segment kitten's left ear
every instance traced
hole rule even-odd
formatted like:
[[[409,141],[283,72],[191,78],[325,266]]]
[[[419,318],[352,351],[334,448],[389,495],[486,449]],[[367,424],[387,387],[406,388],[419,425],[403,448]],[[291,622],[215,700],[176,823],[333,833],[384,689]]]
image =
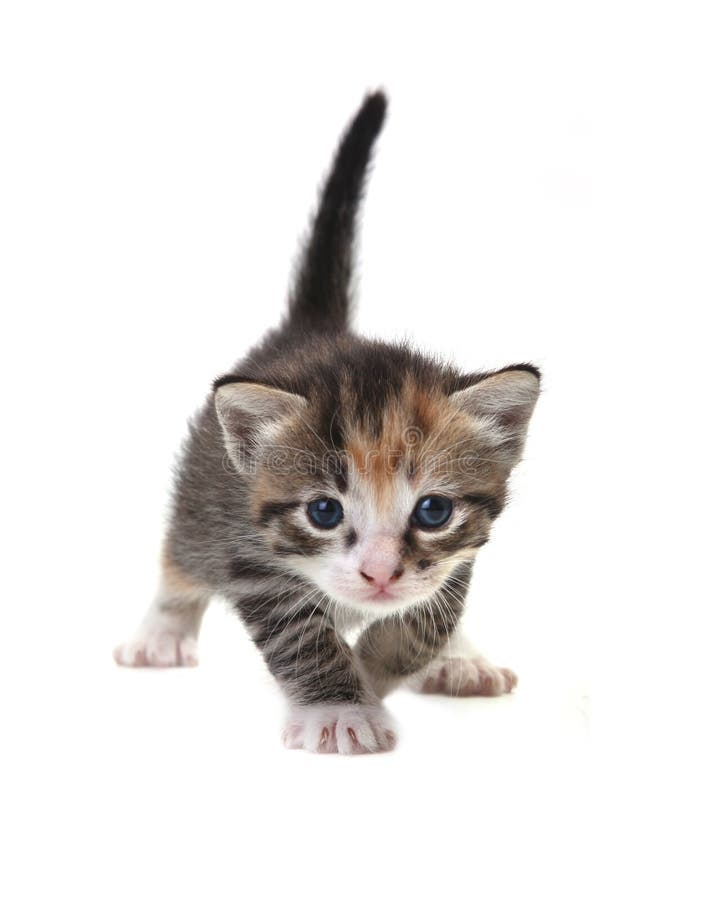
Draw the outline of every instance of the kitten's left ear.
[[[485,376],[468,387],[457,391],[450,396],[451,402],[478,421],[485,434],[489,431],[492,442],[511,467],[520,459],[530,418],[539,395],[540,372],[533,366],[507,368]]]

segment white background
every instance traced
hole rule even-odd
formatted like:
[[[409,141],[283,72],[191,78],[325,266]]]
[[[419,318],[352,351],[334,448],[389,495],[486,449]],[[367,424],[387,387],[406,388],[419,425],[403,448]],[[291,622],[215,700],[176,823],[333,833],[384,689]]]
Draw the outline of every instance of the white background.
[[[2,894],[7,897],[421,897],[630,897],[652,882],[663,896],[708,897],[701,855],[709,846],[704,735],[709,703],[690,699],[704,674],[708,589],[700,574],[708,541],[708,367],[711,227],[710,30],[702,4],[462,3],[25,3],[0,8],[0,147],[3,638]],[[339,134],[367,89],[379,86],[392,98],[362,219],[359,327],[368,334],[410,338],[472,370],[531,359],[544,370],[544,389],[508,510],[476,565],[469,618],[473,638],[494,660],[519,671],[521,687],[511,698],[461,701],[397,693],[388,703],[401,725],[400,747],[388,756],[346,759],[287,752],[279,743],[282,702],[236,619],[217,604],[206,616],[198,671],[118,671],[110,651],[137,623],[153,592],[170,469],[189,416],[218,376],[280,316],[294,253]],[[588,734],[594,670],[597,713],[614,736],[594,768]]]

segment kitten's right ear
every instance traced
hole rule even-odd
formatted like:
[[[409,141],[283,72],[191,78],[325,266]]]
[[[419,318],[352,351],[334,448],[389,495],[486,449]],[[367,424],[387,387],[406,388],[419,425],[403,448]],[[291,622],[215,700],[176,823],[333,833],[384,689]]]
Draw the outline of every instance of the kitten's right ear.
[[[303,411],[307,402],[303,396],[252,382],[229,382],[217,385],[214,399],[217,416],[222,430],[225,447],[233,463],[239,472],[244,472],[249,462],[276,434],[277,427],[286,418]]]

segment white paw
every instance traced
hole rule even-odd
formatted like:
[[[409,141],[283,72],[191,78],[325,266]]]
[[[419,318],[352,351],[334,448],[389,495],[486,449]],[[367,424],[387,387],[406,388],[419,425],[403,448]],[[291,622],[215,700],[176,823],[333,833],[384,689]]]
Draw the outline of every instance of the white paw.
[[[315,704],[307,707],[292,707],[283,734],[285,745],[291,749],[304,749],[311,752],[324,753],[355,754],[389,751],[396,745],[395,727],[389,714],[383,707],[348,704]]]
[[[135,667],[150,666],[155,667],[196,666],[198,662],[197,639],[193,636],[176,631],[164,630],[140,633],[127,642],[118,646],[114,651],[114,659],[118,665]]]
[[[454,696],[498,696],[504,693],[510,693],[517,684],[517,676],[512,670],[495,666],[482,657],[466,658],[456,657],[454,658],[439,658],[432,663],[412,681],[412,686],[423,693],[439,693]]]

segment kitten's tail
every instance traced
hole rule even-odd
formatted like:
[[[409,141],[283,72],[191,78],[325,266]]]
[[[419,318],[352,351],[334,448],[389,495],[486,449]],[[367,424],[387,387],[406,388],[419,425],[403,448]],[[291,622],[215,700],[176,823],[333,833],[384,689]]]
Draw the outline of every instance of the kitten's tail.
[[[309,238],[298,267],[289,302],[288,325],[311,331],[332,332],[346,329],[348,325],[355,225],[372,148],[384,122],[387,104],[385,94],[379,91],[366,96],[361,107],[342,137],[322,193]]]

